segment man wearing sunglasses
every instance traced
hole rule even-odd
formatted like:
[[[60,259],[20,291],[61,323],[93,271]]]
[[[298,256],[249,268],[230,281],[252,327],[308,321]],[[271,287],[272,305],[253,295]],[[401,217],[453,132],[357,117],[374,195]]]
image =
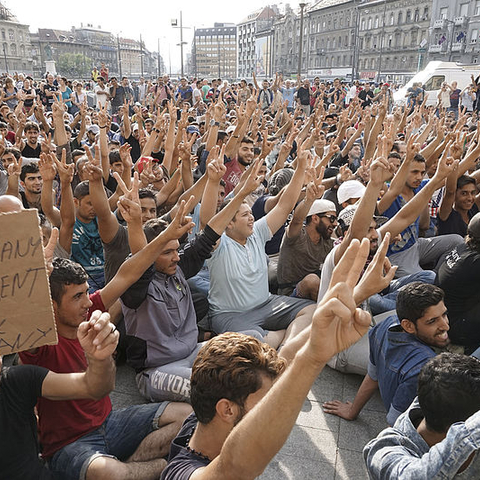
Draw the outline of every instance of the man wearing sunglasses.
[[[320,282],[320,273],[324,260],[333,247],[333,241],[331,237],[337,224],[336,208],[333,202],[323,199],[317,199],[313,187],[309,186],[305,199],[297,206],[292,220],[287,228],[281,246],[277,274],[279,285],[278,293],[284,295],[291,295],[298,298],[306,298],[316,301]]]

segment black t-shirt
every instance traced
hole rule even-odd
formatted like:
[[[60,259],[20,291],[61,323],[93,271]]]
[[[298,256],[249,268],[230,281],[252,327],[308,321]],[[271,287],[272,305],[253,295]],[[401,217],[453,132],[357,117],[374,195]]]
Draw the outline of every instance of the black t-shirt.
[[[299,98],[301,106],[302,105],[310,105],[310,93],[309,89],[302,86],[298,89],[297,96]]]
[[[458,246],[451,252],[447,255],[445,260],[438,271],[435,283],[443,289],[445,293],[445,304],[449,313],[449,318],[452,324],[457,320],[462,318],[464,314],[479,303],[480,279],[480,254],[469,248],[465,243]]]
[[[448,218],[443,222],[440,217],[437,217],[438,235],[454,234],[458,234],[465,237],[467,233],[467,224],[463,220],[461,216],[457,211],[452,208],[452,210]],[[469,221],[479,210],[475,203],[472,208],[468,211],[468,215]]]
[[[58,91],[58,87],[55,85],[50,85],[47,83],[46,85],[45,83],[44,90],[45,94],[46,94],[47,91],[56,92]],[[51,108],[51,106],[54,102],[54,96],[49,96],[45,95],[47,105]]]
[[[0,478],[11,480],[42,480],[53,479],[52,475],[41,462],[38,457],[37,424],[34,408],[41,393],[42,384],[49,371],[42,367],[26,365],[5,368],[2,372],[0,380]]]
[[[130,153],[133,163],[134,163],[140,158],[141,154],[141,150],[139,142],[132,134],[126,139],[126,141],[132,148]]]
[[[24,102],[24,106],[29,108],[33,105],[34,99],[26,99]],[[28,89],[22,88],[22,91],[27,95],[29,95],[34,92],[33,88]]]
[[[362,105],[360,106],[364,107],[368,106],[372,104],[372,99],[374,96],[374,94],[372,90],[366,91],[367,90],[362,90],[358,95],[359,99],[362,100]]]
[[[26,142],[22,151],[22,157],[27,158],[40,158],[41,148],[41,144],[37,142],[37,145],[35,149],[28,145]]]
[[[161,480],[188,480],[193,473],[198,469],[206,466],[210,463],[209,460],[194,453],[186,448],[187,443],[193,434],[198,422],[194,414],[191,414],[185,421],[178,435],[172,442],[167,466],[161,476]]]
[[[116,106],[117,107],[123,104],[124,102],[125,96],[125,92],[124,87],[119,85],[120,86],[117,86],[115,91],[115,95],[111,100],[111,102],[112,106]],[[110,95],[112,95],[114,90],[114,86],[110,87]]]

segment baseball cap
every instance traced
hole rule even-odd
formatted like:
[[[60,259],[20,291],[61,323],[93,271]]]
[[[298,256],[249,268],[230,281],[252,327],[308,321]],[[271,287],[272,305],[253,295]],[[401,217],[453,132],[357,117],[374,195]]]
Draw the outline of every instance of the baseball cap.
[[[479,212],[472,217],[468,225],[467,230],[467,234],[472,237],[480,239],[480,212]]]
[[[200,132],[197,126],[195,125],[189,125],[186,130],[187,133],[193,133],[200,134]]]
[[[100,130],[100,129],[98,125],[90,125],[87,130],[87,132],[92,132],[96,135],[99,134]]]
[[[324,199],[317,199],[319,200],[315,200],[310,209],[307,215],[307,217],[315,214],[320,214],[325,213],[331,211],[336,212],[336,207],[334,203],[328,200]]]
[[[341,184],[338,189],[337,193],[337,197],[339,204],[341,204],[351,199],[360,198],[362,197],[365,191],[366,187],[362,183],[357,180],[348,180]]]
[[[232,133],[235,131],[236,127],[234,125],[230,125],[226,130],[226,132],[227,134]]]

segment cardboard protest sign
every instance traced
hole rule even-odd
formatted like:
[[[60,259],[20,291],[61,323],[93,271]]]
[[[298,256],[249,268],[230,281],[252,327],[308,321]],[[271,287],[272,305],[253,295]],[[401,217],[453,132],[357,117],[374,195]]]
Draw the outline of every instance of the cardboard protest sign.
[[[44,345],[57,343],[57,336],[46,268],[42,245],[42,239],[37,210],[25,210],[21,212],[0,214],[0,355],[7,354],[39,347]]]

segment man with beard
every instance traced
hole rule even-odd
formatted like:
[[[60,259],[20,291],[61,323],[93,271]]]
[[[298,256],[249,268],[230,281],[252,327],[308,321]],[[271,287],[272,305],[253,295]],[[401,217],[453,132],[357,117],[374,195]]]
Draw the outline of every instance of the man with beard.
[[[225,190],[225,194],[228,195],[235,187],[239,182],[242,174],[252,162],[254,157],[254,140],[248,137],[244,137],[241,141],[237,156],[225,164],[226,168],[226,172],[223,177],[226,185]]]
[[[41,206],[41,194],[43,183],[42,177],[37,163],[28,163],[22,166],[21,161],[15,160],[8,170],[8,186],[6,194],[18,197],[22,202],[24,208],[37,208],[39,213],[43,213]],[[23,186],[23,191],[19,191],[19,185]]]
[[[443,292],[439,287],[415,281],[403,287],[398,294],[396,313],[375,326],[369,333],[370,356],[367,373],[352,403],[335,400],[323,404],[324,411],[348,420],[354,420],[378,388],[387,412],[387,423],[392,426],[400,414],[407,410],[417,394],[417,382],[419,373],[424,364],[437,354],[434,349],[444,349],[451,343],[448,335],[449,325]]]
[[[281,246],[277,272],[279,286],[278,293],[282,295],[291,295],[298,298],[306,298],[317,301],[321,269],[327,255],[333,247],[333,241],[331,236],[337,224],[336,208],[334,203],[328,200],[316,198],[322,194],[324,190],[311,183],[307,188],[307,193],[305,198],[297,207],[290,223],[285,232]]]
[[[366,253],[357,242],[352,245],[336,271],[332,289],[322,305],[314,312],[310,334],[304,341],[300,350],[296,352],[289,367],[285,369],[285,362],[273,349],[253,338],[235,333],[223,334],[211,340],[201,350],[193,366],[191,401],[195,414],[188,417],[172,445],[167,467],[162,474],[161,480],[232,480],[236,479],[249,480],[259,477],[265,468],[287,439],[312,384],[325,364],[326,358],[352,344],[364,333],[370,320],[368,314],[354,308],[352,285],[356,283],[359,272],[363,267]]]

